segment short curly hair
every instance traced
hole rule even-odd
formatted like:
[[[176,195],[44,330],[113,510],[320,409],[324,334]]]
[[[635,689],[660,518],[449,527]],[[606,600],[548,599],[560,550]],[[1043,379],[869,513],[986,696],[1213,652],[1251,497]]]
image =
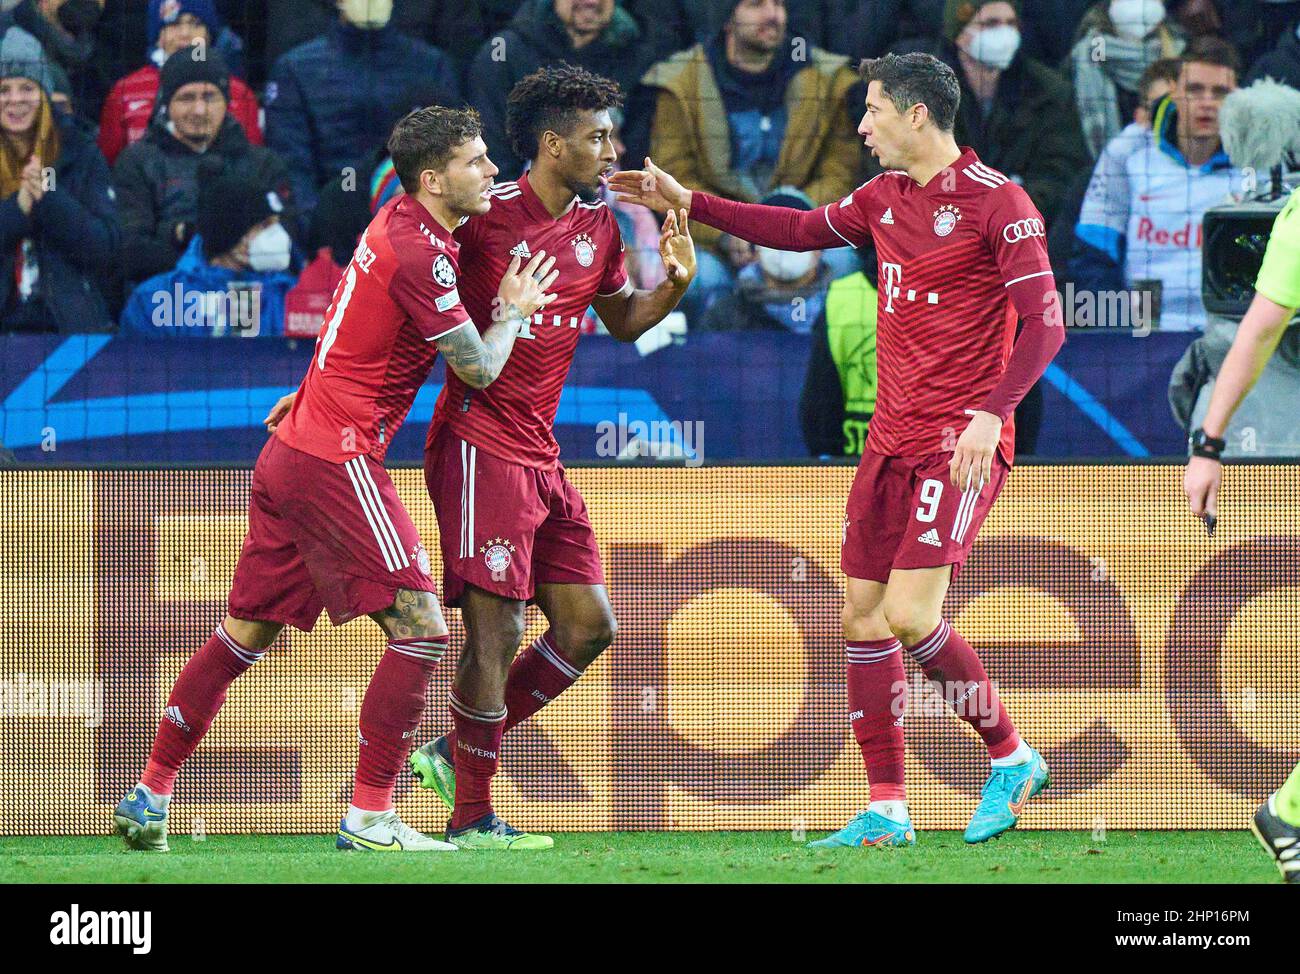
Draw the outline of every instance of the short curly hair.
[[[570,131],[578,122],[578,112],[618,109],[623,103],[622,93],[616,81],[561,61],[558,65],[544,67],[524,77],[514,85],[507,98],[506,131],[513,153],[521,160],[531,159],[536,155],[542,134],[548,130],[563,133]]]
[[[387,150],[391,157],[401,185],[406,192],[412,194],[419,189],[419,174],[426,169],[440,170],[444,168],[458,147],[480,135],[482,129],[480,116],[474,108],[454,109],[439,106],[432,106],[413,110],[396,123],[387,144]]]

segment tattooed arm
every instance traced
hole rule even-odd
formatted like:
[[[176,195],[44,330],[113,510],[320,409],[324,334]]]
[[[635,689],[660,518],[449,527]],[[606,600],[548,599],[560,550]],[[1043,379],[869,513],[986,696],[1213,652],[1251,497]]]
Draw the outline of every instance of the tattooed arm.
[[[524,327],[527,316],[516,306],[512,304],[503,309],[500,317],[480,336],[472,322],[437,339],[436,344],[448,367],[471,388],[483,389],[496,379],[508,358],[517,337]]]
[[[558,271],[553,271],[554,257],[547,259],[544,251],[539,251],[525,267],[517,256],[511,262],[500,283],[497,297],[494,301],[493,324],[480,336],[475,326],[462,327],[437,339],[436,344],[451,369],[471,388],[483,389],[496,379],[509,356],[516,338],[533,312],[553,300],[556,295],[545,293],[558,277]]]

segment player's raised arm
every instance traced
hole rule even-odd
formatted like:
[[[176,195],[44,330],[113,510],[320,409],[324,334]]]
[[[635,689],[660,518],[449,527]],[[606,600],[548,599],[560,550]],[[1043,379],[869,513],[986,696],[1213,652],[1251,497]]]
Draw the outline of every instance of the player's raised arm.
[[[614,294],[597,294],[592,305],[609,332],[616,339],[627,342],[634,341],[674,310],[692,281],[696,270],[696,256],[687,223],[686,210],[668,210],[659,241],[659,252],[667,278],[653,290],[633,289],[624,274],[622,287]]]
[[[500,283],[493,311],[494,322],[480,335],[475,327],[462,327],[438,337],[436,343],[448,366],[471,388],[483,389],[496,379],[509,356],[516,339],[533,313],[556,298],[556,294],[546,292],[558,277],[558,271],[552,270],[556,258],[546,256],[545,251],[540,251],[523,267],[518,256],[513,258]]]
[[[858,244],[835,229],[830,222],[829,206],[807,211],[730,201],[701,192],[687,190],[669,174],[659,168],[647,156],[644,170],[629,170],[616,173],[608,181],[617,193],[619,201],[640,204],[661,213],[684,209],[690,218],[757,245],[788,251],[806,251]]]

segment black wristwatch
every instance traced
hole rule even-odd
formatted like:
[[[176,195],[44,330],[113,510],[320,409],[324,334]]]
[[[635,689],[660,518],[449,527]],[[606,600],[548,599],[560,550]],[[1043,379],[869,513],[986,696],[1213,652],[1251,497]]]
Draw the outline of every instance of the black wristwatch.
[[[1221,461],[1221,455],[1226,446],[1226,439],[1209,436],[1202,428],[1198,428],[1189,436],[1189,450],[1192,455],[1217,461]]]

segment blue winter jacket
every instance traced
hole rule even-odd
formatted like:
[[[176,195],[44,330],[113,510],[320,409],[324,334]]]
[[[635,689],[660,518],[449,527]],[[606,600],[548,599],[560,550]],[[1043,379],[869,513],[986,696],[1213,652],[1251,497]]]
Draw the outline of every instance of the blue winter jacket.
[[[130,296],[120,318],[124,333],[164,338],[253,337],[280,336],[284,333],[285,296],[297,281],[295,275],[285,272],[236,271],[211,265],[203,257],[201,236],[196,235],[172,271],[157,275],[141,283]]]
[[[400,32],[393,24],[377,30],[363,30],[336,20],[327,33],[290,49],[275,62],[265,92],[266,144],[288,163],[299,210],[305,214],[314,209],[320,187],[357,159],[365,157],[388,139],[396,106],[402,106],[413,91],[441,92],[437,103],[455,107],[461,101],[450,59],[435,47]]]

